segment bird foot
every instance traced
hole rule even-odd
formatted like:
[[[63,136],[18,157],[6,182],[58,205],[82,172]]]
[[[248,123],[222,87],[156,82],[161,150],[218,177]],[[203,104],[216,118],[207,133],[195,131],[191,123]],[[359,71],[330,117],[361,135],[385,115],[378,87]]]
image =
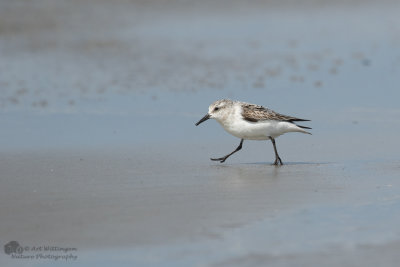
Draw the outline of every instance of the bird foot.
[[[222,157],[220,158],[210,158],[210,160],[215,161],[220,161],[220,163],[226,162],[224,161],[228,158],[226,157]]]
[[[273,164],[273,165],[278,166],[279,165],[283,165],[282,161],[279,157],[277,158],[276,158]]]

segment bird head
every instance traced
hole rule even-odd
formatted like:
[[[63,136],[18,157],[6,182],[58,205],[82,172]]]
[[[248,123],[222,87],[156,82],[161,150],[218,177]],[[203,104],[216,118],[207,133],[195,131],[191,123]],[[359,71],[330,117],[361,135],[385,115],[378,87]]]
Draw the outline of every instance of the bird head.
[[[209,106],[209,110],[207,114],[195,124],[197,126],[203,122],[209,119],[214,119],[218,120],[221,119],[227,115],[227,107],[233,104],[233,101],[225,99],[220,100],[216,101]]]

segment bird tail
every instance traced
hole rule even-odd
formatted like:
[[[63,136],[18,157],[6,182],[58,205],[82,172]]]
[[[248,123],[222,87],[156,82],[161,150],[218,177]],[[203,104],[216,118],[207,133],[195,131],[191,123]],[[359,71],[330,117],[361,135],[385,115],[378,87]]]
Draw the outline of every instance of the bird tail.
[[[312,135],[311,133],[303,129],[313,129],[309,127],[308,127],[295,124],[298,128],[299,126],[299,132],[300,132]]]

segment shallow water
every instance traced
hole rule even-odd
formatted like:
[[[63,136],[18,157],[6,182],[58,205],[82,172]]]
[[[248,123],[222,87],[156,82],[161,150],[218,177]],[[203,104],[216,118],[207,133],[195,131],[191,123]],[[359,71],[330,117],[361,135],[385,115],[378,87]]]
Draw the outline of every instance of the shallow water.
[[[93,1],[51,2],[43,0],[32,2],[16,2],[4,1],[0,3],[0,120],[2,127],[0,131],[0,235],[4,243],[14,240],[29,248],[22,255],[36,255],[31,247],[46,245],[76,248],[77,260],[31,259],[14,259],[0,252],[1,266],[91,265],[146,266],[263,266],[305,266],[394,266],[399,259],[399,187],[400,159],[398,155],[400,59],[400,6],[396,1],[330,3],[325,1],[294,3],[281,1],[249,4],[218,2],[161,2]],[[243,149],[223,164],[208,161],[210,157],[225,155],[238,145],[239,140],[225,133],[215,121],[193,126],[207,111],[208,105],[219,98],[230,98],[264,105],[281,113],[309,119],[313,135],[287,134],[277,139],[278,150],[285,165],[279,168],[270,165],[274,158],[270,142],[245,141]]]

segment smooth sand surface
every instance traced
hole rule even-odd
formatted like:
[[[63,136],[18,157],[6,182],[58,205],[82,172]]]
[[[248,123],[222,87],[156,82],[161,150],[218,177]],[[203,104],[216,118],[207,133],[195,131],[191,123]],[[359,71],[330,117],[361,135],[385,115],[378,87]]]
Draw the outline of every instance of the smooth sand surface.
[[[400,128],[399,90],[400,78],[400,4],[396,1],[266,1],[154,1],[96,0],[58,1],[41,0],[37,1],[0,1],[0,246],[6,246],[0,254],[0,266],[368,266],[398,266],[400,237],[400,164],[398,135]],[[312,136],[294,133],[277,138],[278,151],[285,165],[280,167],[271,166],[274,156],[271,142],[245,141],[242,150],[223,164],[212,162],[208,158],[225,155],[239,145],[239,140],[229,135],[214,121],[193,125],[206,113],[209,104],[219,98],[230,98],[264,105],[281,113],[313,120],[305,125],[311,127]],[[11,241],[17,241],[21,247],[18,253],[8,254]],[[72,256],[65,260],[54,256]]]
[[[289,266],[296,263],[319,265],[326,262],[330,266],[336,266],[338,258],[345,264],[386,265],[397,259],[399,214],[399,178],[400,162],[292,163],[277,168],[266,163],[256,163],[216,165],[212,163],[191,163],[179,154],[174,160],[169,157],[175,153],[161,150],[155,158],[151,153],[130,151],[120,152],[69,152],[4,155],[0,157],[3,180],[0,193],[1,209],[1,221],[0,232],[3,240],[18,240],[25,245],[48,244],[77,248],[78,264],[100,264],[113,258],[122,258],[125,264],[141,265],[164,264],[174,266],[194,263],[221,266],[241,265],[248,266],[271,263],[275,266]],[[2,256],[4,263],[22,263],[16,259],[8,260]],[[387,257],[375,258],[383,252]]]

